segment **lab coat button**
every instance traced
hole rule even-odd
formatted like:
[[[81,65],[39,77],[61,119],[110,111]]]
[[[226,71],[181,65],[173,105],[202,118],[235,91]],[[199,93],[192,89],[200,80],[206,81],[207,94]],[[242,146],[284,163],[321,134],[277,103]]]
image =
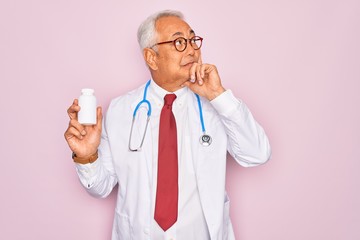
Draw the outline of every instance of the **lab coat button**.
[[[150,231],[149,232],[149,228],[145,228],[144,231],[145,234],[148,235],[149,235]]]

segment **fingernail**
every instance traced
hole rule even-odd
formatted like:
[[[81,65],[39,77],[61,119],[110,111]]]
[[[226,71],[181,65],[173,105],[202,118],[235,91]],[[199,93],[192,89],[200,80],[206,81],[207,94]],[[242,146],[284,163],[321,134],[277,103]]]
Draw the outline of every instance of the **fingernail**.
[[[203,84],[203,81],[201,79],[198,81],[200,86],[201,85]]]
[[[86,135],[86,131],[84,129],[81,133],[82,135]]]

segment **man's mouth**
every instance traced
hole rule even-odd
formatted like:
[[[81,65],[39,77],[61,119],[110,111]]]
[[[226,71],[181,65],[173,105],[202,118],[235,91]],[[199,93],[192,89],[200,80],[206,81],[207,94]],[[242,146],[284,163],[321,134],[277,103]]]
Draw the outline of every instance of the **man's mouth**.
[[[193,65],[194,61],[192,61],[187,63],[186,63],[181,66],[185,67],[188,67]]]

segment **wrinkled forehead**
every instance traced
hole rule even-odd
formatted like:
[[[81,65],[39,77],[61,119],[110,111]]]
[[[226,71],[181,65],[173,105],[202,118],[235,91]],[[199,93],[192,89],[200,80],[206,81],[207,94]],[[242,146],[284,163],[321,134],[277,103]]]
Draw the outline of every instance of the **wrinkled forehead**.
[[[157,20],[156,23],[156,30],[158,37],[158,39],[163,40],[165,40],[171,38],[183,36],[184,37],[188,37],[195,34],[194,30],[190,27],[188,23],[181,19],[177,17],[171,16],[166,16],[168,17],[163,17]]]

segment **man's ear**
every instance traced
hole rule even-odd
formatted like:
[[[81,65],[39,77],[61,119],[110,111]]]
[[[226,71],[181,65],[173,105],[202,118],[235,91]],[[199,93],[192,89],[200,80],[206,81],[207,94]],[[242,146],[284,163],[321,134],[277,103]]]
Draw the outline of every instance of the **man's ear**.
[[[150,68],[155,71],[156,70],[158,69],[157,62],[157,53],[152,49],[148,48],[144,48],[143,53],[144,59],[149,67]]]

